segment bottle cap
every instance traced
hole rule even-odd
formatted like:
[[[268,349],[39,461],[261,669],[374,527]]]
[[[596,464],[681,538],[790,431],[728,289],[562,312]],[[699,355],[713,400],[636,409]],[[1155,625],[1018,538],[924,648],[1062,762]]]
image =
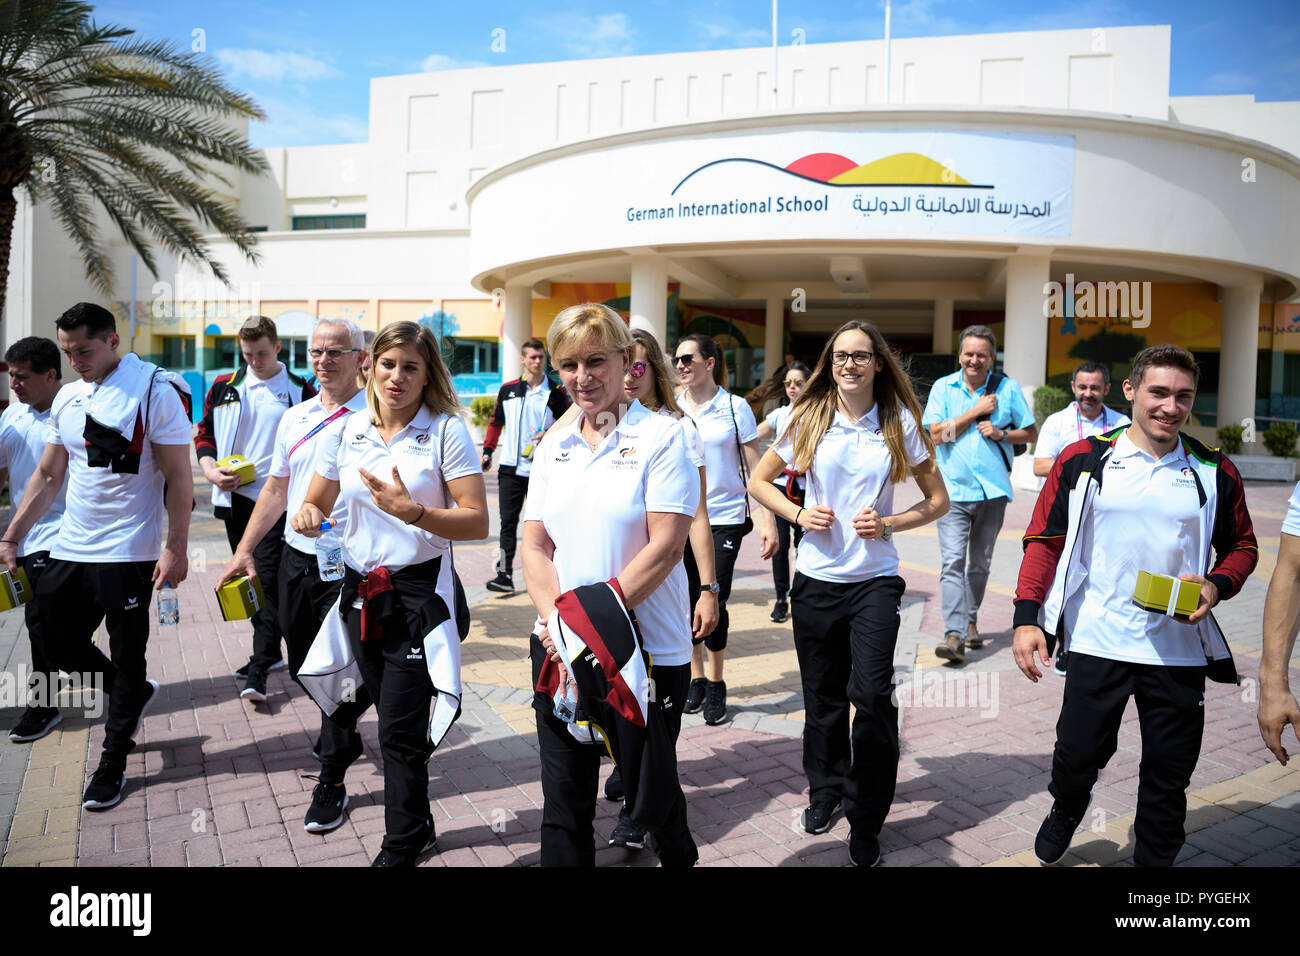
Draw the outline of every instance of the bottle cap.
[[[324,531],[331,530],[333,526],[333,522],[326,520],[321,522],[319,530]]]

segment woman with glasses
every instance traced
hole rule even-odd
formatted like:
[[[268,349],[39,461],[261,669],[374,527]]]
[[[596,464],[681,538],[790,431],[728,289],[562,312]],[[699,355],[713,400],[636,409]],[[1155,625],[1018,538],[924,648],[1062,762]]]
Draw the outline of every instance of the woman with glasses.
[[[485,539],[489,524],[485,489],[476,448],[459,411],[461,407],[431,331],[412,322],[395,322],[382,329],[372,345],[372,372],[366,383],[366,409],[351,413],[321,440],[305,501],[289,521],[294,531],[308,537],[319,537],[322,522],[335,510],[347,513],[343,537],[344,574],[341,593],[316,640],[346,644],[376,708],[384,774],[385,834],[375,867],[411,867],[436,838],[428,794],[428,757],[460,710],[459,639],[449,541]]]
[[[759,441],[781,437],[794,404],[804,389],[811,371],[804,363],[796,360],[788,365],[782,384],[784,395],[782,404],[771,411],[758,427]],[[775,551],[771,556],[776,601],[769,619],[781,624],[789,618],[787,596],[790,581],[789,562],[789,550],[792,526],[778,513],[773,512],[778,539]],[[800,502],[802,493],[802,481],[783,471],[774,482],[790,500]],[[795,529],[794,542],[796,549],[802,534],[801,529]],[[789,482],[795,483],[786,493]]]
[[[590,303],[563,309],[548,331],[548,347],[563,384],[582,412],[575,422],[553,425],[535,453],[521,548],[525,581],[539,618],[530,645],[535,689],[549,659],[560,669],[561,687],[571,680],[547,625],[561,595],[585,585],[614,581],[625,606],[634,611],[654,690],[648,703],[647,725],[664,726],[674,742],[690,675],[691,635],[686,576],[680,564],[692,519],[699,505],[699,476],[686,430],[670,418],[652,413],[638,401],[629,402],[625,387],[634,341],[622,318],[606,306]],[[544,804],[541,831],[542,866],[593,866],[595,853],[593,829],[601,748],[579,741],[569,730],[572,714],[558,713],[551,696],[538,690],[534,696]],[[664,866],[693,865],[699,855],[687,827],[685,801],[669,751],[672,778],[653,781],[672,795],[670,811],[654,831],[659,859]]]
[[[692,679],[685,709],[688,714],[702,710],[706,724],[716,725],[726,719],[726,686],[722,676],[729,621],[726,605],[730,592],[735,562],[744,536],[752,529],[744,477],[758,464],[758,433],[753,413],[746,401],[722,388],[717,380],[723,361],[720,349],[711,337],[697,333],[680,340],[673,360],[683,389],[677,396],[678,403],[694,422],[703,443],[707,484],[707,503],[717,581],[701,577],[700,589],[710,588],[718,595],[719,625],[701,641],[697,637],[692,660]],[[769,516],[759,509],[763,556],[775,546],[776,531]],[[707,649],[707,664],[700,643]]]
[[[880,861],[878,836],[893,799],[899,754],[893,668],[904,585],[891,535],[937,520],[948,509],[948,496],[934,459],[934,447],[927,430],[917,428],[922,412],[907,376],[881,334],[871,324],[850,320],[829,339],[776,447],[766,452],[750,480],[749,489],[756,499],[803,530],[792,590],[793,631],[805,702],[804,765],[810,784],[810,804],[801,817],[805,832],[826,833],[842,803],[850,825],[849,856],[853,865],[872,866]],[[806,499],[802,507],[790,501],[771,482],[787,467],[805,473]],[[905,511],[894,513],[892,488],[910,472],[926,498]],[[850,702],[856,710],[850,731]]]

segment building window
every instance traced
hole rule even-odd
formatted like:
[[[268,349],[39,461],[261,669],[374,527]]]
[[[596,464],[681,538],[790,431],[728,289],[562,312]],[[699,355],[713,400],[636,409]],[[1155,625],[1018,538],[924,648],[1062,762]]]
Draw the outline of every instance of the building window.
[[[355,228],[365,228],[366,218],[365,214],[353,215],[296,216],[292,218],[292,230],[350,229]]]
[[[162,340],[162,365],[169,370],[191,370],[195,368],[195,341],[193,337],[177,336],[164,336]]]
[[[499,372],[499,343],[468,339],[445,338],[442,345],[442,355],[451,375],[494,373]]]
[[[215,338],[213,353],[214,359],[211,368],[216,369],[236,369],[242,360],[238,345],[238,340],[236,336],[219,336]]]
[[[309,344],[307,338],[281,338],[282,347],[277,357],[288,369],[299,373],[311,375],[309,358],[307,352]]]

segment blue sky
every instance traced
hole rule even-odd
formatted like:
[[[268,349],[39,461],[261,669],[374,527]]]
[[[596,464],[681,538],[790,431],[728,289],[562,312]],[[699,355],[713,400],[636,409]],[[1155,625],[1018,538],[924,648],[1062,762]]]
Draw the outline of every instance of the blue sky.
[[[487,4],[432,2],[428,0],[315,0],[304,4],[249,0],[114,0],[96,6],[95,19],[127,26],[151,38],[168,38],[188,49],[198,41],[224,68],[233,85],[251,94],[268,114],[269,122],[252,126],[251,139],[258,147],[357,142],[366,140],[370,78],[433,69],[770,45],[770,3],[764,0],[642,0],[635,4],[589,2],[547,5],[512,0]],[[1226,3],[1221,0],[1039,0],[899,0],[892,5],[892,33],[901,37],[1092,27],[1168,24],[1172,27],[1171,95],[1253,93],[1258,100],[1300,100],[1300,5],[1293,0]],[[779,24],[780,42],[789,44],[793,29],[803,29],[807,43],[883,38],[883,0],[781,0]]]

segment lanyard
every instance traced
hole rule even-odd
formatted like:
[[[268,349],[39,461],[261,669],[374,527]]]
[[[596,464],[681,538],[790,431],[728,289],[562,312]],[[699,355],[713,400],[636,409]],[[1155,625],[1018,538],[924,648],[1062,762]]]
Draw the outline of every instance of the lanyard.
[[[301,446],[312,438],[324,428],[344,414],[349,411],[345,406],[342,406],[314,427],[304,436],[293,445],[288,454],[287,459],[291,459],[293,455]]]
[[[1081,440],[1083,438],[1082,427],[1082,420],[1079,412],[1077,400],[1074,404],[1076,415],[1077,438]],[[1103,405],[1100,413],[1101,417],[1101,431],[1104,432],[1106,424],[1106,407]]]

